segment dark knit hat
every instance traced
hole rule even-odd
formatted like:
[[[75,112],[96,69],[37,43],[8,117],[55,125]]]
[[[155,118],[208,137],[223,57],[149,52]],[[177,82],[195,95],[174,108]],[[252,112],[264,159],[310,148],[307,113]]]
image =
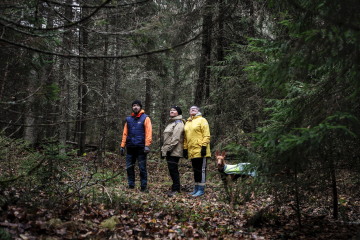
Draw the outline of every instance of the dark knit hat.
[[[176,106],[172,106],[174,107],[170,107],[176,109],[176,110],[180,116],[181,114],[182,116],[182,109],[181,111],[180,107]]]
[[[132,107],[134,104],[138,104],[140,107],[141,109],[142,107],[141,101],[137,100],[136,100],[132,102]]]

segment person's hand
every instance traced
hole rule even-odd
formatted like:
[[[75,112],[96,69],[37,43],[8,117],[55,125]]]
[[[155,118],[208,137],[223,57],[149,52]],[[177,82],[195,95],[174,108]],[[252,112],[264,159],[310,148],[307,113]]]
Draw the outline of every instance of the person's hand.
[[[170,151],[167,151],[166,154],[167,157],[170,157],[171,153]]]
[[[149,146],[145,146],[144,148],[144,152],[145,154],[149,153],[150,149],[149,151]]]
[[[121,146],[120,152],[121,156],[124,156],[125,154],[125,149],[122,147]]]
[[[189,150],[185,149],[183,151],[183,157],[186,159],[188,159],[188,151]]]
[[[206,146],[202,146],[201,153],[202,158],[203,157],[206,156],[206,152],[207,148]]]

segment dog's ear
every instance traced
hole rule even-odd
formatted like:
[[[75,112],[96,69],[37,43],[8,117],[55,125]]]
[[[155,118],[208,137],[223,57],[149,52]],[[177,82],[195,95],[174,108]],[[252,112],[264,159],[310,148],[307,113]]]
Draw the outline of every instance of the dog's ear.
[[[219,151],[217,150],[215,154],[216,157],[220,156],[219,155]]]
[[[225,157],[226,153],[225,154],[225,150],[223,150],[222,155],[222,157]]]

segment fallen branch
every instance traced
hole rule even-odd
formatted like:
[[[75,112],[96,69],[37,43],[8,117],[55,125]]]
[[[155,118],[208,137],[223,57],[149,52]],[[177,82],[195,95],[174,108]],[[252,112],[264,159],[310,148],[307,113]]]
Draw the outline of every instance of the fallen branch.
[[[112,204],[112,200],[108,192],[108,191],[105,186],[104,186],[100,184],[96,184],[98,185],[105,189],[106,192]]]
[[[0,180],[0,184],[6,183],[9,182],[13,182],[22,178],[28,176],[32,175],[35,171],[36,170],[42,165],[45,160],[45,158],[43,158],[40,162],[30,169],[27,173],[19,175],[19,176],[11,178],[12,179]]]
[[[85,144],[85,147],[97,148],[96,149],[100,146],[93,144]],[[66,141],[67,144],[78,145],[78,142]]]

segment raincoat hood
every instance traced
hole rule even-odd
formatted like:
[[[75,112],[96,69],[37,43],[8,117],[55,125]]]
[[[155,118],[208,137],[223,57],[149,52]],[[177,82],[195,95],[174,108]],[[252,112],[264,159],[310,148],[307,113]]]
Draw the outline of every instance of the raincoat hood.
[[[174,117],[169,118],[169,122],[174,122],[172,121],[180,120],[184,122],[185,125],[185,119],[184,121],[182,115],[179,115]]]
[[[194,116],[190,116],[188,119],[188,121],[192,121],[190,120],[197,118],[198,116],[202,116],[202,113],[200,111]]]

